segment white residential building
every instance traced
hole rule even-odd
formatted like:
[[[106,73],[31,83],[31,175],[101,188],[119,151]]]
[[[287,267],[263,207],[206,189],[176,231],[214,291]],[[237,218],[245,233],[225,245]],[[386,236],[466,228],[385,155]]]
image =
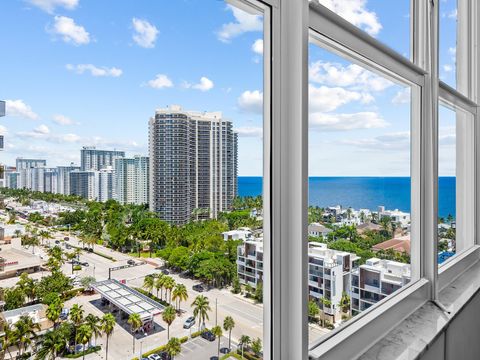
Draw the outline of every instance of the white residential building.
[[[240,229],[228,231],[222,233],[224,240],[224,241],[231,240],[242,240],[244,241],[248,239],[252,236],[252,231],[248,228],[240,228]]]
[[[400,223],[402,228],[404,228],[408,227],[411,221],[410,214],[411,213],[404,212],[397,209],[393,210],[385,210],[385,206],[379,206],[378,211],[378,218],[380,219],[383,217],[390,217],[394,222],[399,223]]]
[[[148,204],[149,198],[149,159],[148,157],[136,155],[132,158],[117,158],[115,161],[115,174],[114,178],[115,198],[118,201],[122,204],[135,204],[139,205],[144,204]]]
[[[77,170],[69,173],[70,179],[70,194],[80,196],[85,198],[89,200],[98,200],[98,187],[99,171],[85,171]]]
[[[310,223],[308,227],[308,235],[314,237],[321,237],[325,239],[332,230],[319,223]]]
[[[237,270],[238,278],[240,283],[246,285],[248,284],[254,288],[256,288],[258,283],[263,281],[263,241],[257,240],[248,240],[237,247]]]
[[[73,163],[68,166],[59,166],[55,169],[57,169],[57,193],[65,195],[69,195],[70,193],[70,174],[71,172],[76,170],[80,170],[80,166],[75,166]]]
[[[56,193],[58,192],[58,176],[57,171],[54,167],[53,169],[45,169],[44,176],[44,187],[43,191],[45,192]]]
[[[102,169],[98,173],[98,183],[96,184],[97,188],[97,200],[101,202],[105,202],[114,198],[115,193],[114,188],[114,171],[112,166],[108,166]]]
[[[367,309],[379,301],[391,294],[405,285],[410,281],[411,277],[410,265],[403,263],[387,260],[383,260],[375,258],[371,258],[357,268],[352,271],[351,282],[351,305],[352,313],[356,314]]]

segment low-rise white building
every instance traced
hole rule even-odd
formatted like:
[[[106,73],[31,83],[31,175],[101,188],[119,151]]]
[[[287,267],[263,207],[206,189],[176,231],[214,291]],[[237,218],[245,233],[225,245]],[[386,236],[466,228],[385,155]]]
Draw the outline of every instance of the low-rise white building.
[[[308,227],[308,235],[314,237],[320,237],[325,239],[332,230],[319,223],[311,223]]]
[[[389,217],[395,222],[400,224],[402,228],[404,228],[408,227],[411,221],[410,214],[411,213],[404,212],[397,209],[393,210],[385,210],[385,206],[379,206],[378,211],[378,218],[379,220],[384,217]]]
[[[409,264],[375,258],[371,258],[366,261],[366,263],[353,270],[351,276],[351,304],[352,314],[357,314],[367,309],[379,301],[383,299],[407,284],[411,278],[411,269]]]
[[[224,241],[231,240],[242,240],[244,241],[248,239],[252,236],[252,231],[248,228],[240,228],[238,229],[225,232],[222,233],[224,240]]]

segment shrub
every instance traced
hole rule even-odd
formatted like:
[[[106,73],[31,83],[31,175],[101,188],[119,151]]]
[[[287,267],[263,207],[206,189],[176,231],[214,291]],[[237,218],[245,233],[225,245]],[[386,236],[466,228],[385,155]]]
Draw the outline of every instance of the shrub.
[[[77,288],[75,289],[69,290],[63,293],[62,296],[63,300],[68,300],[74,297],[79,293],[84,291],[85,290],[82,286],[81,288]]]
[[[182,343],[182,344],[186,342],[187,340],[188,342],[188,336],[185,336],[179,339],[180,343]]]
[[[118,261],[114,258],[108,255],[95,251],[93,253],[97,255],[107,259],[113,262],[114,262]]]
[[[85,351],[85,355],[99,351],[101,348],[101,346],[93,346],[95,347],[90,347],[89,349]],[[65,358],[79,358],[83,356],[83,352],[79,352],[77,353],[64,355]]]
[[[169,306],[170,304],[166,301],[162,300],[155,296],[145,290],[141,288],[135,287],[134,289],[144,295],[155,301],[160,303],[161,304],[165,306]]]
[[[82,269],[81,265],[74,265],[73,267],[73,271],[80,271]]]

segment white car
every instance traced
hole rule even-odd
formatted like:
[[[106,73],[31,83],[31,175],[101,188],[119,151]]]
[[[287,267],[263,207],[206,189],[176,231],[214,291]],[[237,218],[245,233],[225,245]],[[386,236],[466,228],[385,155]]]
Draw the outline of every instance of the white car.
[[[148,356],[148,359],[151,360],[162,360],[160,356],[157,354],[152,354]]]

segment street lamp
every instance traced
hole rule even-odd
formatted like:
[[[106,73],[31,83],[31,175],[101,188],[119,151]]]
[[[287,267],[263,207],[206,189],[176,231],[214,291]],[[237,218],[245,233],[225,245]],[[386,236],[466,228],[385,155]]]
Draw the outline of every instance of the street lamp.
[[[140,350],[139,359],[141,360],[142,358],[142,350],[143,340],[141,340],[140,343]]]

